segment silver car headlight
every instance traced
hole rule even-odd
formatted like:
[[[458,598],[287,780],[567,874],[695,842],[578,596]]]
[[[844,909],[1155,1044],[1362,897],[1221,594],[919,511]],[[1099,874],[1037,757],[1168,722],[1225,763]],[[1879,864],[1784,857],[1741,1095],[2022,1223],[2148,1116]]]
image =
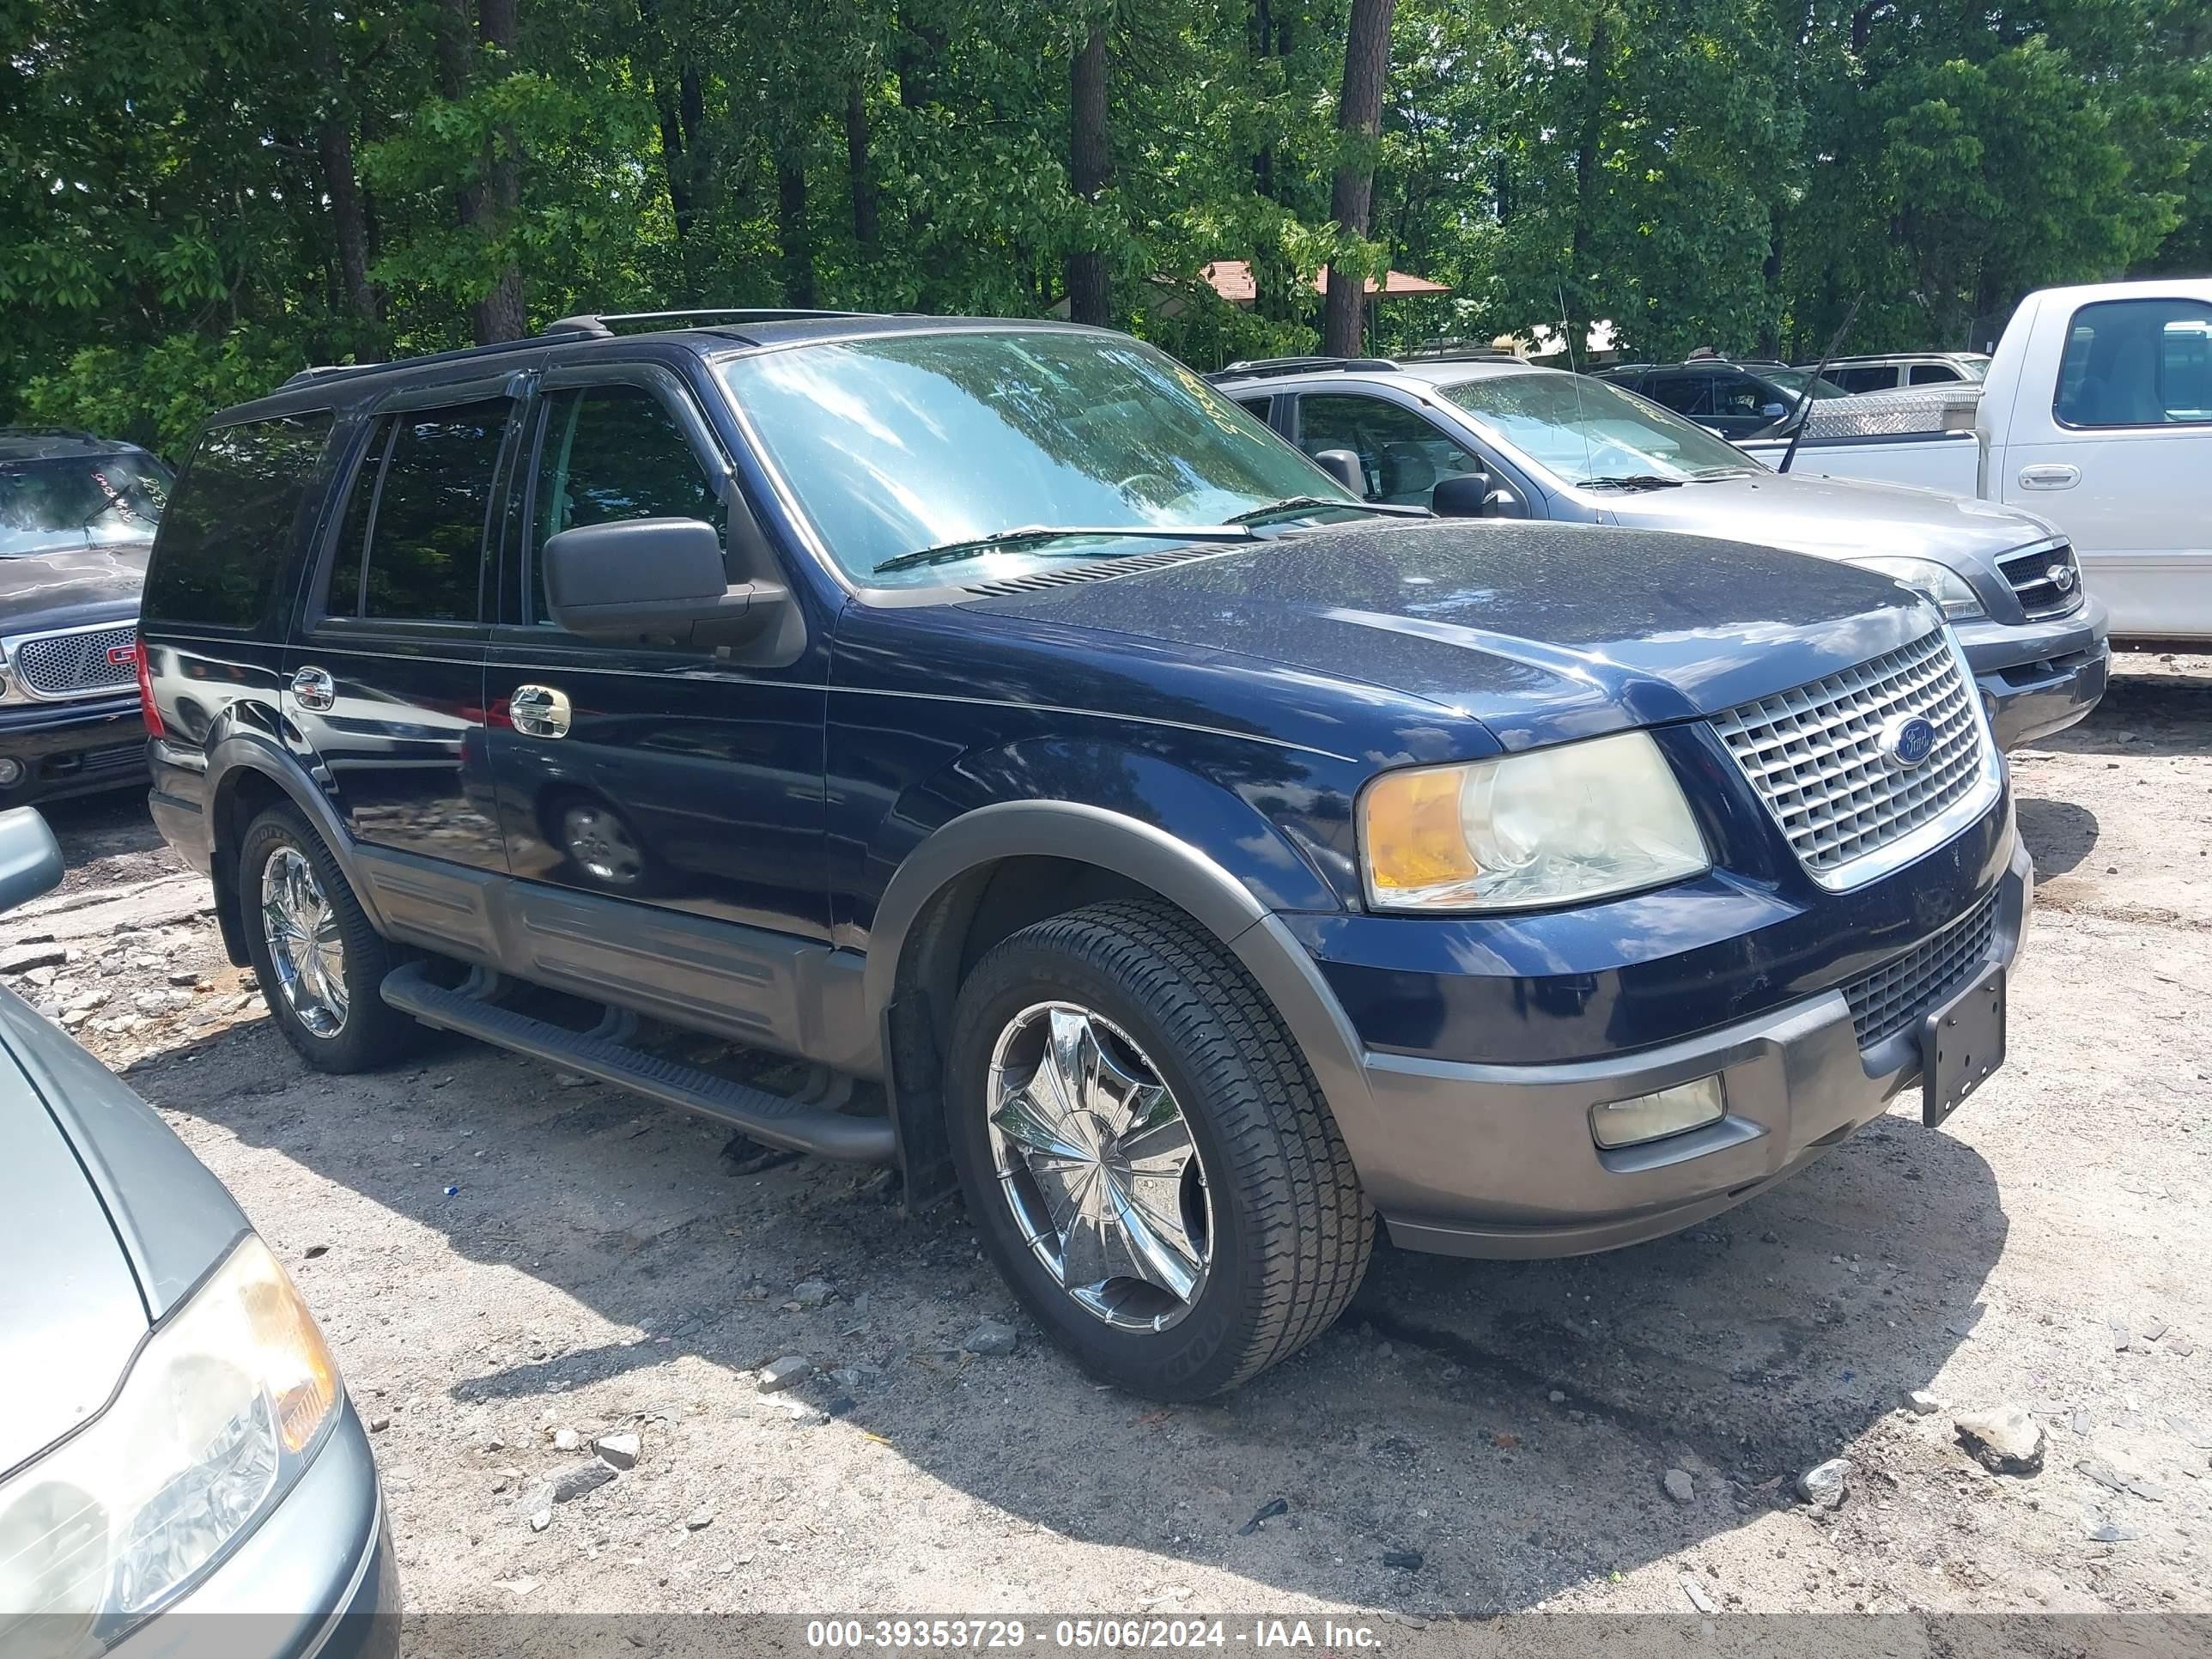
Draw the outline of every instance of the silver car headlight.
[[[1869,556],[1854,559],[1851,562],[1893,578],[1923,593],[1940,606],[1947,618],[1956,620],[1977,619],[1987,615],[1983,602],[1971,584],[1956,571],[1934,560],[1901,556]]]
[[[1711,861],[1676,779],[1649,733],[1634,732],[1474,763],[1395,770],[1378,776],[1361,793],[1359,817],[1364,876],[1370,905],[1386,911],[1461,912],[1534,908],[1599,898],[1657,885],[1707,871]]]
[[[0,1486],[0,1651],[13,1656],[75,1655],[106,1642],[178,1592],[277,1499],[301,1472],[341,1397],[337,1367],[306,1305],[264,1244],[249,1235],[204,1284],[145,1341],[112,1404],[79,1432]]]

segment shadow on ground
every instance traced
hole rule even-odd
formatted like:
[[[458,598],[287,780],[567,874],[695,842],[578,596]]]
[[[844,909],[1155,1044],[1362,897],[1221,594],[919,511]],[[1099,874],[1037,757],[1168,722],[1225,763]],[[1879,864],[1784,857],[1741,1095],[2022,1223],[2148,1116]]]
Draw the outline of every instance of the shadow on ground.
[[[1014,1516],[1084,1540],[1221,1567],[1285,1589],[1384,1606],[1508,1609],[1695,1542],[1790,1499],[1790,1482],[1929,1382],[1978,1316],[1977,1295],[2007,1236],[1992,1172],[1966,1145],[1899,1117],[1883,1118],[1795,1181],[1677,1238],[1601,1256],[1538,1263],[1466,1263],[1380,1249],[1354,1310],[1304,1353],[1218,1404],[1163,1409],[1090,1383],[1028,1327],[1012,1358],[968,1361],[950,1352],[980,1316],[1012,1312],[956,1207],[908,1219],[881,1174],[807,1160],[732,1178],[715,1129],[611,1090],[556,1088],[550,1067],[461,1043],[410,1068],[361,1079],[312,1078],[263,1021],[136,1068],[131,1080],[158,1103],[221,1125],[441,1234],[465,1257],[528,1273],[657,1340],[569,1351],[447,1380],[456,1399],[528,1401],[692,1354],[732,1372],[798,1347],[822,1364],[878,1367],[845,1401],[826,1377],[811,1393],[841,1414],[816,1434],[874,1433],[927,1474]],[[839,1300],[812,1316],[777,1311],[791,1285],[825,1278]],[[1676,1509],[1659,1489],[1670,1465],[1697,1474],[1698,1502]],[[1384,1549],[1422,1551],[1419,1576],[1383,1567]],[[1245,1523],[1278,1499],[1287,1508],[1256,1532]]]
[[[2078,866],[2094,848],[2100,834],[2099,820],[2092,811],[2072,801],[2016,794],[2015,807],[2018,829],[2031,854],[2039,882],[2065,874]]]

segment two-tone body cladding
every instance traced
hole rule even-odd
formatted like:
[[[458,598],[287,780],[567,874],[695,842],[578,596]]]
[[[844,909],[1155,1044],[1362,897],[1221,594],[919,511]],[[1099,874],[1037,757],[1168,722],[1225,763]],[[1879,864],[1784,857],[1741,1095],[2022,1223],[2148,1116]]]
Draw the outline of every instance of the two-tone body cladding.
[[[1197,1396],[1242,1381],[1322,1329],[1355,1290],[1378,1221],[1406,1244],[1472,1255],[1554,1254],[1635,1243],[1737,1201],[1844,1136],[1917,1080],[1936,1122],[2002,1058],[2003,981],[2030,896],[1999,756],[1956,637],[1935,604],[1868,570],[1688,534],[1462,520],[1364,501],[1179,366],[1123,337],[1054,325],[773,314],[631,337],[588,318],[517,347],[314,376],[222,418],[204,444],[289,474],[265,598],[215,627],[157,550],[148,626],[160,821],[216,879],[227,939],[260,969],[282,1030],[311,1064],[350,1071],[404,1053],[418,1023],[464,1031],[714,1116],[771,1146],[902,1164],[914,1200],[960,1188],[998,1265],[1045,1326],[1101,1373],[1152,1392]],[[813,1061],[811,1081],[781,1097],[642,1048],[645,1018]]]

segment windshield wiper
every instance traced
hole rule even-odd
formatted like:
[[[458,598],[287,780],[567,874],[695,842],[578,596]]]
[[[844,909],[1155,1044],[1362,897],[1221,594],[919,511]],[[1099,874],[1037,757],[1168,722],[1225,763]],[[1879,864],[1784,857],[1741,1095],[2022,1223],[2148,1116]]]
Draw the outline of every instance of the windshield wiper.
[[[1225,522],[1231,525],[1252,525],[1276,516],[1322,508],[1340,508],[1395,516],[1407,515],[1409,510],[1405,505],[1377,503],[1345,498],[1326,498],[1315,495],[1294,495],[1229,515]],[[1418,515],[1424,511],[1415,507],[1409,511]]]
[[[1583,487],[1638,490],[1680,487],[1686,481],[1680,477],[1668,477],[1650,473],[1603,476],[1582,480]]]
[[[1255,539],[1249,526],[1231,523],[1214,526],[1021,526],[896,556],[872,567],[875,573],[881,574],[955,561],[1012,548],[1042,546],[1054,541],[1075,538],[1110,538],[1232,542]]]

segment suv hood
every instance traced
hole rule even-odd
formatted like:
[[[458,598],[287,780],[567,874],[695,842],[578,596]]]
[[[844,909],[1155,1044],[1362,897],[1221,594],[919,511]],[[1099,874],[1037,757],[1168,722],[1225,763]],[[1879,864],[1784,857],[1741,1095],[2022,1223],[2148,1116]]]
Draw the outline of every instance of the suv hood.
[[[150,1323],[134,1273],[105,1207],[63,1132],[18,1066],[0,1049],[0,1212],[9,1222],[0,1244],[0,1474],[24,1462],[97,1413],[113,1391]]]
[[[144,580],[150,542],[67,549],[49,553],[0,558],[0,634],[16,634],[37,629],[107,620],[110,614],[135,615]]]
[[[2061,533],[2050,521],[2015,507],[1896,484],[1799,476],[1793,472],[1719,479],[1630,495],[1608,493],[1603,505],[1620,526],[1716,534],[1830,559],[1868,555],[1909,556],[1933,559],[1964,574],[1990,568],[1994,558]]]
[[[979,586],[973,610],[1255,658],[1421,698],[1480,720],[1508,750],[1705,715],[1863,661],[1924,635],[1941,622],[1926,602],[1889,579],[1846,565],[1699,537],[1630,532],[1577,525],[1436,520],[1303,532],[1161,568],[1087,581],[1068,573]]]

